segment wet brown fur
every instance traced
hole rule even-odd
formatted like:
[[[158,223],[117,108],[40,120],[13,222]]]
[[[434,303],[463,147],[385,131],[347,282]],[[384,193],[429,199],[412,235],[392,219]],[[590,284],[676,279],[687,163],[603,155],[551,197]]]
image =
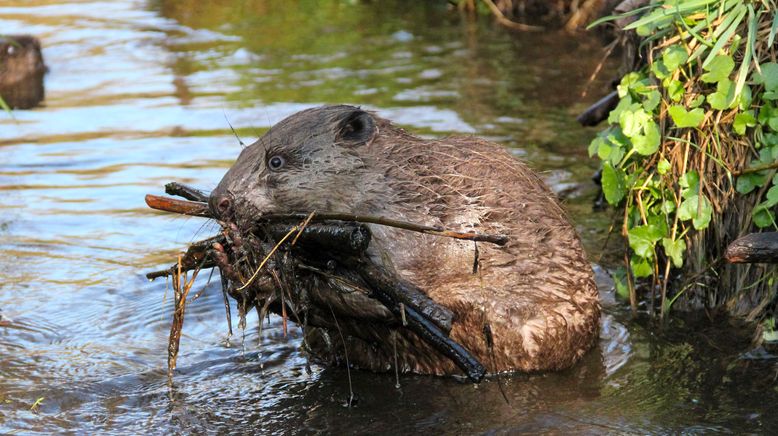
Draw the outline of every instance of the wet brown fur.
[[[264,213],[309,211],[369,214],[458,230],[509,235],[511,241],[503,247],[479,242],[478,271],[473,274],[474,243],[372,225],[373,239],[369,253],[374,261],[417,285],[437,302],[451,309],[456,316],[450,336],[474,354],[491,372],[558,370],[572,366],[596,342],[600,309],[592,272],[578,237],[558,201],[536,174],[498,145],[475,137],[452,137],[428,141],[406,133],[388,121],[350,106],[331,106],[304,111],[285,119],[244,152],[214,192],[214,197],[230,196],[238,223]],[[323,281],[312,277],[306,283],[311,304],[330,307],[339,319],[336,327],[327,309],[312,314],[306,334],[312,353],[326,360],[342,360],[344,345],[335,327],[343,331],[351,365],[381,371],[393,368],[395,340],[401,371],[429,374],[452,374],[460,372],[452,363],[422,342],[412,333],[402,328],[386,309],[359,292],[343,294],[329,288]],[[280,172],[269,171],[266,160],[276,153],[287,157],[287,166]],[[367,121],[368,132],[348,137],[354,119]],[[493,360],[483,330],[488,322],[494,337]]]

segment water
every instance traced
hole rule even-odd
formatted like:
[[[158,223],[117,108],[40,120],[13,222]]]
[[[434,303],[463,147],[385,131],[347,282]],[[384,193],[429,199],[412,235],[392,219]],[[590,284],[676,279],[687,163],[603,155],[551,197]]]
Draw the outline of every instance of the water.
[[[573,117],[601,93],[609,77],[597,78],[586,98],[580,96],[601,55],[598,41],[577,36],[511,33],[485,20],[470,21],[447,9],[445,2],[312,2],[157,0],[142,1],[70,2],[12,0],[0,3],[0,33],[31,33],[41,37],[48,66],[46,107],[0,117],[0,432],[151,433],[192,432],[333,433],[501,433],[554,431],[584,433],[767,432],[778,427],[773,405],[778,404],[773,361],[749,350],[748,339],[731,326],[716,330],[708,320],[676,322],[661,336],[643,320],[630,320],[602,283],[606,309],[601,344],[576,367],[562,373],[513,376],[475,386],[437,377],[403,377],[397,390],[392,375],[351,372],[358,407],[342,407],[349,393],[346,370],[306,365],[297,328],[286,338],[277,319],[258,332],[256,316],[249,316],[247,329],[228,339],[220,292],[202,276],[195,289],[204,293],[188,309],[174,386],[168,387],[165,371],[167,339],[172,311],[171,296],[163,281],[146,282],[143,273],[169,265],[184,244],[214,233],[213,223],[155,213],[144,206],[143,197],[173,180],[211,189],[241,149],[226,123],[228,119],[247,143],[281,118],[298,110],[323,103],[351,103],[366,106],[424,136],[472,132],[501,142],[536,168],[567,203],[594,261],[601,256],[609,215],[591,213],[592,188],[588,180],[597,163],[586,159],[585,145],[594,132],[577,127]]]

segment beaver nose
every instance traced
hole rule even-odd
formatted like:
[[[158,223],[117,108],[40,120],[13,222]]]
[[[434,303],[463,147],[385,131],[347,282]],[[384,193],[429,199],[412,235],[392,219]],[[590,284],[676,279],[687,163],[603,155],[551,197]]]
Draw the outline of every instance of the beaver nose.
[[[213,215],[217,218],[223,218],[229,214],[231,209],[232,203],[228,195],[217,195],[215,196],[211,196],[209,200],[209,207]]]

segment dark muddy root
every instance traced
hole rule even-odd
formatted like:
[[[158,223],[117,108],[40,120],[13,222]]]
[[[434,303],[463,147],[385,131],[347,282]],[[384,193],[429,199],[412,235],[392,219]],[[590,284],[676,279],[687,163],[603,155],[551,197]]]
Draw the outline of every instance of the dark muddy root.
[[[239,316],[243,317],[251,307],[258,307],[261,320],[270,312],[281,316],[285,327],[290,313],[295,322],[305,328],[309,326],[300,322],[303,317],[313,327],[326,328],[341,336],[345,333],[327,300],[359,292],[383,305],[394,317],[389,323],[410,331],[433,349],[450,359],[473,381],[479,382],[485,374],[485,367],[463,347],[448,337],[454,317],[450,310],[437,304],[416,287],[397,278],[368,260],[364,252],[369,244],[370,232],[363,224],[332,223],[311,223],[300,230],[277,225],[261,226],[250,232],[241,234],[233,223],[225,225],[225,238],[233,244],[216,246],[217,264],[222,271],[232,271],[228,278],[228,293],[238,301]],[[324,283],[327,291],[337,295],[326,295],[323,301],[315,301],[310,297]],[[345,334],[353,334],[362,327],[346,328]],[[358,324],[380,321],[353,319]]]

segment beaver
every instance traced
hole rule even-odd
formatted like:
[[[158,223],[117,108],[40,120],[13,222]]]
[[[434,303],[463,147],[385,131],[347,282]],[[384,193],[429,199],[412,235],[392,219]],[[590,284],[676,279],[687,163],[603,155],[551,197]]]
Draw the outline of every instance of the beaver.
[[[27,35],[16,35],[14,36],[0,36],[0,96],[10,108],[19,109],[28,109],[37,106],[44,98],[44,92],[43,79],[46,69],[42,56],[40,43],[37,38]]]
[[[243,151],[208,198],[212,215],[236,228],[245,228],[262,215],[296,212],[341,212],[390,218],[457,230],[508,235],[510,241],[503,246],[463,241],[371,224],[372,239],[367,253],[371,261],[422,290],[430,299],[454,313],[450,336],[485,364],[490,373],[513,371],[529,372],[567,369],[575,363],[596,343],[600,312],[598,292],[580,240],[558,200],[537,175],[498,144],[470,136],[427,140],[412,135],[374,113],[347,104],[306,109],[283,120]],[[317,321],[307,320],[304,335],[306,346],[313,355],[328,362],[347,362],[352,366],[378,371],[397,370],[422,374],[448,375],[461,373],[454,364],[407,329],[388,309],[364,294],[337,292],[320,280],[305,280],[301,287],[312,305],[325,308]]]

